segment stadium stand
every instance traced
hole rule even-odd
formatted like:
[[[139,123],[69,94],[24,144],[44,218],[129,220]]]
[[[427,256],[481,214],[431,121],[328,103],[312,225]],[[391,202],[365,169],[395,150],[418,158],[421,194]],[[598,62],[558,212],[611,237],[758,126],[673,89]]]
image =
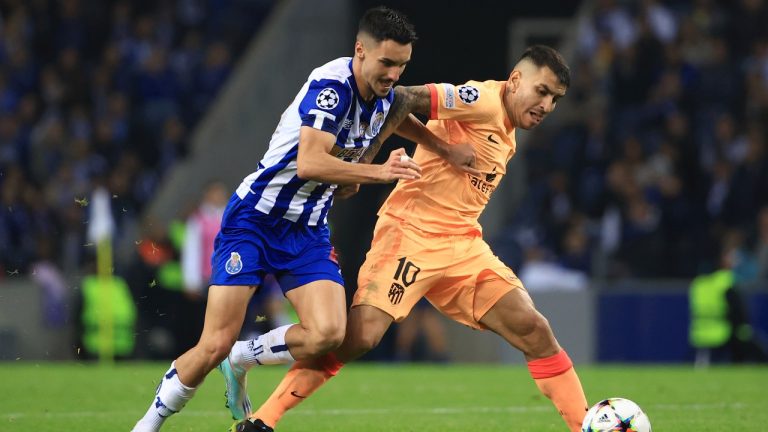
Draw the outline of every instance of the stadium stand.
[[[26,273],[45,247],[52,250],[59,266],[70,275],[84,263],[87,199],[95,184],[107,184],[112,194],[117,238],[129,226],[137,226],[141,214],[170,167],[185,157],[188,151],[188,132],[194,127],[228,77],[237,58],[272,7],[273,1],[234,0],[126,1],[67,0],[61,1],[0,1],[0,177],[0,270],[0,279],[16,272]]]
[[[575,79],[568,96],[579,110],[550,140],[533,140],[525,153],[528,170],[528,192],[514,218],[495,242],[513,268],[525,268],[526,257],[532,262],[542,261],[598,279],[691,277],[716,266],[721,241],[735,230],[743,240],[740,248],[746,282],[754,282],[757,274],[766,274],[765,246],[757,235],[759,213],[768,207],[768,153],[766,147],[768,112],[768,5],[763,1],[627,1],[599,0],[579,24],[578,53],[571,62]]]

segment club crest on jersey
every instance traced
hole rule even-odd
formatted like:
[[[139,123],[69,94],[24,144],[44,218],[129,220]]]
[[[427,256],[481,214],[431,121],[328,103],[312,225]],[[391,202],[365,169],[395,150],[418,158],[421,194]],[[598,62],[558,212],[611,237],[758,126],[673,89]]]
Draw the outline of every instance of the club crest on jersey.
[[[458,88],[458,94],[461,101],[466,104],[473,104],[478,100],[480,95],[479,91],[476,87],[468,85],[463,85]]]
[[[382,125],[383,125],[385,116],[383,112],[377,112],[374,117],[371,123],[371,132],[373,136],[378,135]]]
[[[324,110],[330,110],[334,108],[338,105],[339,101],[339,97],[336,91],[332,88],[325,88],[320,91],[316,99],[316,105],[320,108]]]
[[[238,273],[242,270],[243,266],[242,260],[240,254],[236,252],[232,252],[230,257],[225,264],[225,268],[226,272],[233,275]]]

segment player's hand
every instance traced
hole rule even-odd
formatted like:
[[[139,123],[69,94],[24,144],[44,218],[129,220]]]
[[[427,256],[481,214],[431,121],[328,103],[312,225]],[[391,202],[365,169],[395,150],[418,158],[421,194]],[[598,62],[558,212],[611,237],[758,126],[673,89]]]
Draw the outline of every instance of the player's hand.
[[[476,157],[474,148],[469,144],[456,144],[448,147],[448,154],[445,159],[453,166],[457,169],[477,177],[483,173],[475,168],[476,164]]]
[[[360,188],[360,184],[349,184],[347,185],[341,185],[335,190],[334,195],[334,199],[345,199],[349,198],[354,195],[358,192]]]
[[[406,153],[404,148],[400,148],[391,152],[387,161],[383,164],[378,166],[379,171],[380,169],[379,177],[381,181],[386,183],[401,179],[417,179],[421,178],[421,167],[411,159]]]

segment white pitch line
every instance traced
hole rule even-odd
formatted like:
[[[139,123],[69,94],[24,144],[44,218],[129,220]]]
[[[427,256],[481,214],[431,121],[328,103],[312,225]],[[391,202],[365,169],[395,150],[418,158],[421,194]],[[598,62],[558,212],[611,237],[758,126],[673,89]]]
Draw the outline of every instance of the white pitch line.
[[[505,407],[460,407],[412,408],[331,409],[299,409],[291,414],[296,415],[352,416],[404,414],[429,414],[436,415],[482,413],[511,413],[544,412],[554,410],[552,406],[507,406]],[[140,415],[140,411],[106,411],[102,412],[92,411],[81,411],[79,412],[50,412],[42,413],[36,412],[0,413],[0,417],[10,420],[28,417],[75,417],[79,418],[90,417],[108,417],[123,416],[127,414]],[[749,405],[741,403],[714,403],[710,404],[662,404],[646,405],[646,412],[656,410],[692,410],[696,411],[728,408],[738,410],[747,409]],[[184,412],[183,416],[192,417],[227,415],[227,410],[223,408],[219,410],[198,410],[192,409]]]

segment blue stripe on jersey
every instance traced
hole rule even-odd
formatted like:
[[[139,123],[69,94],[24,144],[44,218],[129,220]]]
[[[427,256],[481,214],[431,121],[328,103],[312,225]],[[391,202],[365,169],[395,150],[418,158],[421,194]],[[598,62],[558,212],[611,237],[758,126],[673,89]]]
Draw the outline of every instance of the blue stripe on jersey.
[[[328,118],[324,118],[319,129],[324,130],[322,131],[329,132],[335,134],[339,131],[340,125],[337,120],[335,120]]]
[[[275,217],[283,217],[288,209],[291,201],[296,194],[297,191],[309,181],[302,179],[296,175],[288,181],[281,189],[276,198],[274,206],[269,214]]]
[[[330,184],[318,184],[316,188],[310,193],[308,199],[304,204],[302,213],[296,223],[307,223],[311,216],[313,210],[326,191],[330,188]],[[330,207],[333,200],[331,195],[327,200],[325,204],[326,207]],[[318,220],[319,223],[323,223],[322,215]]]
[[[318,221],[320,223],[326,223],[327,214],[331,207],[333,201],[333,197],[332,195],[328,201],[327,201],[325,206],[321,212],[319,216]]]
[[[254,193],[249,195],[247,199],[256,200],[252,203],[255,206],[272,179],[284,169],[290,162],[296,158],[298,151],[298,144],[296,144],[277,163],[272,166],[265,168],[263,172],[251,186],[250,190]],[[255,198],[250,198],[252,196]]]
[[[354,140],[355,147],[359,147],[363,146],[365,132],[367,128],[362,128],[362,124],[370,125],[371,118],[373,111],[379,108],[380,99],[376,99],[377,104],[374,104],[373,109],[369,109],[368,105],[362,99],[359,94],[356,91],[354,101],[356,105],[354,110],[359,111],[359,120],[357,124],[361,125],[360,131],[363,136]],[[357,84],[353,72],[349,77],[350,86],[355,89],[357,89]],[[394,93],[394,91],[390,91],[390,93]],[[351,69],[351,62],[350,64],[350,71]]]
[[[353,141],[353,142],[354,147],[356,148],[363,147],[366,140],[365,138],[358,138]]]
[[[393,103],[395,94],[394,90],[392,88],[385,98],[389,103],[390,105]],[[383,107],[383,103],[381,103],[380,108],[381,110]],[[379,99],[379,102],[381,102],[381,99]]]
[[[342,148],[344,148],[348,137],[354,124],[354,118],[356,114],[357,110],[357,102],[356,98],[354,98],[347,115],[337,136],[336,145]]]

